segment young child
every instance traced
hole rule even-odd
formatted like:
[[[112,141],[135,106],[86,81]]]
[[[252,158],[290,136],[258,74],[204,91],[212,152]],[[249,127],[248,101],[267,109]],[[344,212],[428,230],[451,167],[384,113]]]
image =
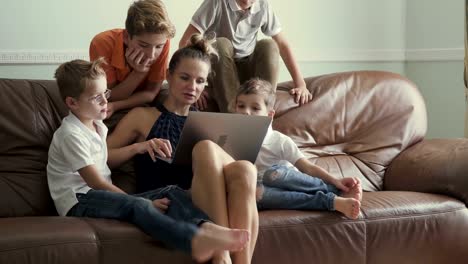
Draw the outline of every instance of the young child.
[[[122,149],[108,155],[106,141],[107,129],[102,121],[106,116],[110,90],[107,89],[105,73],[101,66],[104,60],[100,59],[91,63],[83,60],[76,60],[62,64],[56,71],[55,75],[62,97],[70,111],[69,115],[64,118],[60,127],[54,134],[49,151],[47,170],[48,185],[58,213],[62,216],[105,218],[117,219],[135,224],[147,234],[173,248],[190,252],[196,261],[206,261],[219,252],[225,250],[235,251],[243,249],[249,238],[249,232],[245,230],[224,228],[207,221],[207,216],[192,204],[191,200],[185,191],[175,186],[169,186],[137,195],[129,195],[112,183],[110,170],[107,164],[117,164],[124,161],[120,160],[118,151],[128,151]],[[143,152],[154,143],[150,140],[134,145]]]
[[[213,82],[209,87],[210,91],[204,92],[197,103],[197,107],[203,110],[207,106],[207,102],[210,97],[215,100],[219,109],[223,112],[233,111],[229,104],[234,101],[237,88],[245,81],[253,77],[258,77],[269,81],[276,90],[279,56],[280,54],[295,84],[295,88],[291,89],[290,93],[295,99],[296,103],[304,104],[311,100],[312,96],[307,89],[291,48],[282,31],[279,21],[267,0],[204,0],[193,16],[191,21],[178,45],[183,47],[193,33],[214,34],[217,38],[217,47],[219,55],[219,59],[213,66],[215,74]],[[260,29],[265,35],[273,38],[257,41],[257,36]]]
[[[349,218],[355,219],[359,216],[362,191],[359,179],[355,178],[344,178],[339,180],[334,178],[329,173],[307,160],[292,140],[287,136],[277,131],[272,130],[271,126],[265,138],[255,164],[258,171],[257,204],[259,209],[289,209],[312,210],[337,210]],[[235,112],[250,115],[274,116],[275,91],[269,82],[255,78],[244,83],[239,89],[235,102]]]
[[[158,94],[165,77],[169,57],[170,39],[174,37],[175,28],[169,19],[165,6],[161,0],[139,0],[132,3],[128,10],[124,29],[113,29],[100,33],[93,38],[90,44],[89,53],[91,62],[103,56],[108,64],[103,66],[106,72],[108,87],[112,92],[108,106],[108,119],[115,112],[152,102]],[[127,111],[123,111],[110,120],[105,121],[111,130]]]

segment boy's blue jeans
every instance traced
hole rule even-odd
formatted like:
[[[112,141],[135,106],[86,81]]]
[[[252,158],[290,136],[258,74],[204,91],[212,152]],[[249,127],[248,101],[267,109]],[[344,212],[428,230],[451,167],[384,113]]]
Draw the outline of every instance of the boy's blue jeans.
[[[85,194],[77,194],[78,202],[68,213],[67,216],[102,218],[116,219],[129,222],[137,226],[153,238],[164,243],[167,246],[187,252],[191,252],[191,240],[196,233],[199,225],[208,220],[207,215],[193,205],[192,201],[187,192],[176,186],[165,187],[139,194],[131,195],[100,190],[91,190]],[[165,214],[153,206],[152,201],[156,199],[160,199],[166,197],[171,201]]]
[[[335,196],[340,194],[340,191],[334,186],[326,183],[318,178],[310,176],[287,166],[279,165],[273,165],[263,174],[263,179],[258,181],[257,188],[263,189],[263,194],[257,202],[257,206],[259,210],[270,209],[283,209],[306,210],[335,210],[334,205]]]

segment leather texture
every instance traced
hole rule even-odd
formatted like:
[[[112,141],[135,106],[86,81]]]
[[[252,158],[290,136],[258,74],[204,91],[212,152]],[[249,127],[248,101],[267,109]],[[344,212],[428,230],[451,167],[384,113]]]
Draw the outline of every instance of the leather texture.
[[[463,263],[468,257],[466,246],[468,239],[468,139],[424,139],[427,126],[426,110],[423,98],[414,84],[400,75],[386,72],[363,71],[331,74],[307,78],[306,83],[313,96],[313,102],[299,107],[285,90],[292,86],[292,82],[281,83],[278,87],[274,128],[292,137],[309,159],[339,177],[356,176],[362,179],[364,190],[361,213],[357,220],[351,220],[336,212],[270,210],[260,212],[260,231],[252,263]],[[64,217],[58,217],[47,188],[46,169],[48,147],[54,131],[68,111],[63,104],[54,81],[0,79],[0,248],[0,263],[192,263],[190,256],[164,247],[132,225],[114,220]],[[120,187],[130,192],[135,189],[135,177],[126,173],[132,169],[113,170],[113,180]]]

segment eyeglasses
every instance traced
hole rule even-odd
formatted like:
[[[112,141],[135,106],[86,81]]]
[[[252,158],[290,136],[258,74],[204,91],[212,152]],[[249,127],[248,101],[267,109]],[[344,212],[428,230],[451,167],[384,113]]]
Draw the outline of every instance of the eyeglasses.
[[[106,90],[103,94],[101,94],[97,95],[90,98],[87,100],[93,103],[101,105],[102,104],[103,104],[105,99],[109,99],[111,94],[111,90],[107,89]]]

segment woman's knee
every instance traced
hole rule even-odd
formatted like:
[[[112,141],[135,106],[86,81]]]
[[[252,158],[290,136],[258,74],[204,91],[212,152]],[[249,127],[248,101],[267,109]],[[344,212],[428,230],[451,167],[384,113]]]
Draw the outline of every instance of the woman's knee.
[[[215,153],[216,151],[219,147],[217,144],[210,140],[202,140],[195,144],[195,145],[192,151],[192,156],[195,157],[203,157],[211,153]]]
[[[228,184],[232,184],[232,187],[250,191],[254,192],[256,188],[257,176],[257,171],[255,167],[251,162],[242,160],[240,161],[236,161],[229,165],[229,173],[226,174],[229,175]]]

